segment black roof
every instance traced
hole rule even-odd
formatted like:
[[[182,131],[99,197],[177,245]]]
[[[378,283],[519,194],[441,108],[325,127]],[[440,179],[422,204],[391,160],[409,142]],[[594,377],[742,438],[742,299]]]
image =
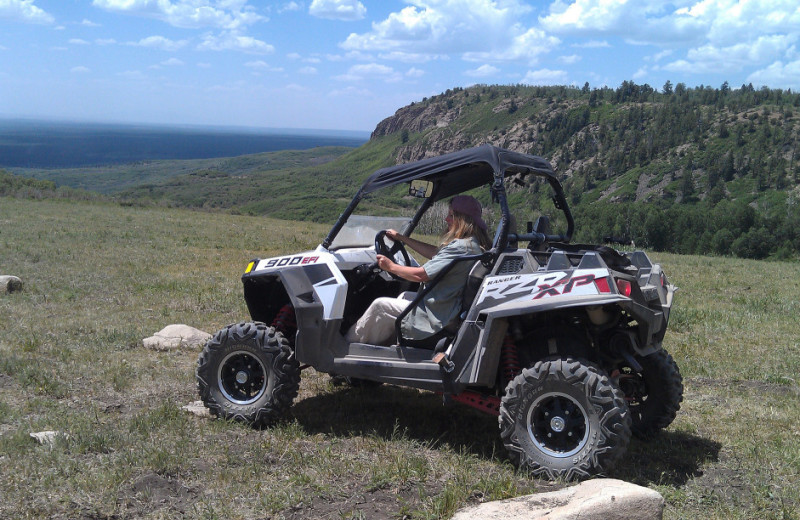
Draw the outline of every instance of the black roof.
[[[541,157],[510,151],[487,144],[426,159],[381,169],[372,174],[365,182],[361,191],[365,194],[390,186],[419,179],[432,181],[437,184],[436,199],[440,199],[492,183],[495,178],[501,178],[510,173],[526,175],[532,173],[555,181],[555,175],[549,163]]]

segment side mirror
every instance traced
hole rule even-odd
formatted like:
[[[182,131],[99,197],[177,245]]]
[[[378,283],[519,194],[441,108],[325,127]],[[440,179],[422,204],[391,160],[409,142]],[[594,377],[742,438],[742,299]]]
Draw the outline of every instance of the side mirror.
[[[418,198],[427,198],[431,196],[433,189],[433,184],[431,181],[419,180],[415,180],[410,182],[409,195]]]

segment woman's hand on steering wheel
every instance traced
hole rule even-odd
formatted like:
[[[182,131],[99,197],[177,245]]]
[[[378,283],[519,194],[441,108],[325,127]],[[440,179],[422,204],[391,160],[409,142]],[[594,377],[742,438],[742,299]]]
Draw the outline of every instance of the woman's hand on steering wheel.
[[[375,238],[375,248],[376,254],[384,256],[389,260],[393,261],[397,252],[401,252],[405,265],[410,267],[411,261],[402,241],[398,237],[400,236],[397,231],[390,229],[378,232]],[[384,237],[387,237],[395,243],[390,247],[384,242]],[[393,277],[398,278],[394,275],[392,274]]]

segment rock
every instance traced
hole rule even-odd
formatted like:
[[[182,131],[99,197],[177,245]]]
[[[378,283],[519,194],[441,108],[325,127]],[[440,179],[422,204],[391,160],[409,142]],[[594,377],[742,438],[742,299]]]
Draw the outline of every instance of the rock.
[[[538,519],[557,520],[661,520],[663,515],[664,498],[654,490],[614,479],[593,479],[577,485],[552,492],[530,495],[463,508],[453,516],[451,520],[533,520]]]
[[[212,337],[211,334],[189,326],[181,324],[169,325],[154,335],[143,340],[144,347],[161,351],[172,350],[183,347],[188,348],[197,348],[201,347]]]
[[[6,275],[0,275],[0,293],[9,293],[13,292],[22,291],[23,285],[22,280],[16,276]]]
[[[34,432],[29,435],[40,444],[52,447],[56,443],[58,438],[68,439],[70,437],[66,434],[61,432],[55,431],[49,430],[51,431]]]
[[[181,409],[199,417],[211,417],[211,413],[205,406],[202,401],[195,401],[180,408]]]

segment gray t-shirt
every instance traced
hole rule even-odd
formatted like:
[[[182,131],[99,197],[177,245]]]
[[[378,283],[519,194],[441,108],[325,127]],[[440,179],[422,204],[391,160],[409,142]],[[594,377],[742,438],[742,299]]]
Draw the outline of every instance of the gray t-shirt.
[[[431,291],[422,302],[409,313],[403,320],[401,328],[404,337],[414,340],[424,339],[439,331],[459,315],[462,294],[467,277],[475,262],[465,261],[457,264],[448,273]],[[455,239],[440,249],[434,257],[422,266],[431,281],[447,265],[455,258],[468,255],[480,254],[482,251],[478,242],[475,238]]]

